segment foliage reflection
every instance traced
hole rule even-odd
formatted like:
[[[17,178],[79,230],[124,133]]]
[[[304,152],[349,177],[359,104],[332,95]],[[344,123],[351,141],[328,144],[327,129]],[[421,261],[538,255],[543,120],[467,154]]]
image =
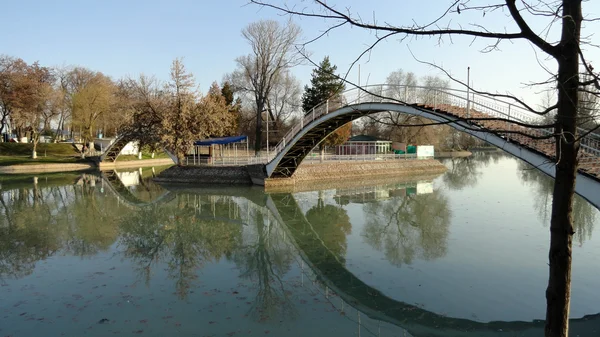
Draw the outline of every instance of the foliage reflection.
[[[383,252],[391,264],[398,266],[405,264],[410,264],[417,258],[428,260],[439,258],[445,256],[447,249],[447,240],[451,215],[447,198],[439,189],[428,194],[412,194],[383,201],[368,203],[363,206],[366,222],[363,234],[366,242],[374,248]]]

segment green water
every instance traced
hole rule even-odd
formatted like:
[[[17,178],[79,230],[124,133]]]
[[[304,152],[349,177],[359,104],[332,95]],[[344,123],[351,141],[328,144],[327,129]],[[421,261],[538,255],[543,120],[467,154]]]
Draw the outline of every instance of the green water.
[[[432,180],[391,181],[388,185],[343,187],[321,191],[267,194],[260,188],[204,188],[159,186],[150,180],[161,168],[99,174],[70,174],[0,178],[0,336],[416,336],[542,336],[547,276],[548,223],[552,180],[519,161],[500,153],[478,153],[473,158],[447,160],[448,172]],[[600,262],[600,215],[595,208],[579,197],[574,205],[577,230],[574,241],[571,336],[600,336]]]

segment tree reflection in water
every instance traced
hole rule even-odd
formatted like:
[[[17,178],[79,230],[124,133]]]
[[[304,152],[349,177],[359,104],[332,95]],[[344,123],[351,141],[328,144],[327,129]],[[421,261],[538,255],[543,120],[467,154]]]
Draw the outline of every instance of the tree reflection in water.
[[[224,256],[232,256],[234,252],[241,243],[242,229],[239,223],[226,221],[231,211],[231,206],[227,199],[209,197],[211,202],[211,211],[207,217],[195,206],[207,201],[196,198],[192,195],[182,193],[169,203],[151,206],[132,213],[129,217],[124,218],[120,225],[121,235],[120,242],[125,248],[125,256],[133,261],[138,267],[138,271],[147,284],[150,282],[152,266],[166,263],[169,277],[175,280],[176,292],[181,299],[185,299],[197,278],[198,271],[205,262],[217,261]],[[236,203],[234,207],[240,208]]]
[[[166,264],[169,277],[175,280],[176,292],[181,299],[185,299],[193,287],[199,271],[206,263],[215,262],[222,258],[233,261],[241,272],[240,277],[251,280],[256,288],[256,296],[250,309],[250,315],[258,321],[265,321],[279,317],[292,315],[294,311],[282,279],[290,269],[293,258],[293,254],[284,238],[279,226],[266,219],[262,208],[250,206],[250,202],[238,204],[234,198],[227,196],[199,195],[192,193],[177,193],[176,198],[169,202],[144,208],[123,219],[120,226],[121,232],[120,242],[125,248],[125,256],[133,261],[141,277],[148,285],[154,267]],[[243,222],[240,214],[250,214]]]
[[[481,168],[487,166],[491,163],[497,163],[499,159],[507,155],[501,151],[475,151],[470,157],[462,157],[443,159],[441,160],[448,168],[442,179],[447,187],[454,190],[460,190],[466,187],[473,187],[477,185],[479,177],[482,175]]]
[[[0,279],[4,277],[21,278],[32,273],[37,262],[52,256],[59,252],[83,257],[107,250],[116,239],[118,234],[117,225],[120,212],[116,199],[99,196],[99,191],[90,186],[93,179],[79,180],[77,175],[64,175],[57,179],[30,178],[26,181],[14,182],[14,188],[0,191],[0,235]],[[116,212],[105,212],[111,208]],[[9,183],[3,187],[12,187]]]
[[[137,199],[135,205],[115,194],[97,175],[71,175],[56,184],[32,184],[30,180],[13,189],[2,189],[0,195],[0,278],[22,278],[32,273],[37,262],[59,253],[84,257],[109,250],[118,239],[125,258],[133,262],[141,280],[150,284],[153,268],[166,266],[168,277],[174,281],[177,295],[184,300],[194,286],[201,268],[207,263],[215,262],[223,258],[234,262],[241,272],[241,277],[251,280],[256,288],[256,297],[250,310],[251,316],[260,321],[293,315],[294,309],[283,279],[290,269],[295,256],[280,225],[270,221],[265,208],[254,206],[235,197],[169,192],[174,196],[142,207]],[[162,195],[153,186],[152,195]],[[241,214],[252,215],[242,221]]]
[[[534,200],[534,206],[542,223],[546,226],[549,224],[551,212],[552,196],[554,185],[553,179],[533,167],[529,164],[523,161],[518,161],[519,178],[524,182],[528,184],[535,195]],[[597,212],[596,208],[591,203],[576,194],[573,205],[573,209],[574,231],[575,229],[574,239],[581,246],[586,240],[591,239],[592,234]]]
[[[322,191],[319,191],[319,197],[316,205],[307,211],[306,216],[307,221],[312,225],[317,237],[321,238],[322,244],[330,250],[339,261],[345,261],[347,245],[347,235],[351,234],[352,226],[349,216],[344,208],[330,204],[325,204]]]
[[[251,317],[260,322],[275,320],[285,317],[290,318],[296,313],[288,292],[282,279],[289,270],[294,259],[294,254],[281,229],[280,225],[271,221],[268,214],[263,214],[262,209],[254,208],[252,214],[253,223],[250,228],[246,231],[243,246],[234,253],[233,259],[241,272],[240,278],[252,280],[256,288],[256,296],[249,311]]]
[[[428,260],[443,257],[447,250],[447,240],[451,215],[447,197],[438,189],[432,193],[418,195],[414,194],[366,204],[362,207],[367,218],[363,234],[366,242],[376,249],[383,252],[390,263],[397,266],[412,263],[415,258]]]

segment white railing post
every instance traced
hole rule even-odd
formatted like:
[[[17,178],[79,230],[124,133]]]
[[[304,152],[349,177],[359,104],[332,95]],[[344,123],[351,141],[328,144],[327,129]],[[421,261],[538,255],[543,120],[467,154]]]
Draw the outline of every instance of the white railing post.
[[[328,114],[329,112],[329,100],[327,100],[326,103],[326,107],[325,114]]]

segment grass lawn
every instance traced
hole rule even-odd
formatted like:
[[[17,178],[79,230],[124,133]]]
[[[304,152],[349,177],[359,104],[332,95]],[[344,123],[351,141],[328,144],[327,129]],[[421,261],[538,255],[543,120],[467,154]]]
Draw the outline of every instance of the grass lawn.
[[[19,165],[26,165],[52,163],[88,163],[90,159],[82,159],[79,153],[71,143],[48,143],[38,144],[37,149],[37,154],[38,158],[34,159],[30,159],[33,145],[29,143],[0,143],[0,166]],[[132,161],[139,160],[138,156],[130,155],[120,155],[116,161]],[[155,153],[154,159],[164,159],[170,157],[165,153],[161,151]],[[151,159],[151,153],[142,151],[142,159]]]
[[[29,143],[0,143],[0,166],[19,165],[26,165],[52,163],[86,163],[90,161],[81,158],[79,152],[75,149],[73,145],[69,143],[46,143],[38,144],[37,149],[38,159],[31,159],[33,144]]]
[[[37,153],[38,157],[49,156],[76,156],[80,154],[71,143],[42,143],[37,145]],[[31,156],[33,144],[29,143],[0,143],[0,156]]]

